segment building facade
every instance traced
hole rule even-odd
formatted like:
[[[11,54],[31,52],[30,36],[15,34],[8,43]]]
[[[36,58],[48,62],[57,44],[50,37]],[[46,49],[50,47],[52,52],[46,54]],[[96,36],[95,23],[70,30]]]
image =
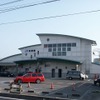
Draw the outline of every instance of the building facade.
[[[68,70],[78,70],[83,72],[87,74],[91,73],[90,72],[91,62],[92,59],[91,54],[92,46],[97,44],[96,43],[95,41],[84,38],[77,37],[73,36],[58,34],[37,34],[37,36],[39,36],[41,43],[42,44],[38,44],[25,47],[19,48],[19,49],[21,52],[21,54],[16,55],[2,59],[1,58],[0,63],[1,69],[4,68],[4,64],[8,69],[13,68],[16,74],[17,73],[31,71],[39,71],[43,73],[44,73],[45,77],[52,78],[65,78],[66,74]],[[12,67],[8,66],[7,63],[12,63]],[[14,67],[13,65],[14,63]]]

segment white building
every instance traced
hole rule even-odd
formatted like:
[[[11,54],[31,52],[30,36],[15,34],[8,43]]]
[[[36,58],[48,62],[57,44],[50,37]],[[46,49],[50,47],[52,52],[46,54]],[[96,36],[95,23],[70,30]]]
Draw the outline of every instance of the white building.
[[[92,59],[91,54],[92,46],[95,45],[96,45],[96,41],[84,38],[77,37],[73,36],[57,34],[36,34],[39,36],[41,43],[42,44],[38,44],[25,47],[19,48],[19,51],[20,49],[22,53],[20,54],[14,55],[0,60],[0,66],[1,70],[11,70],[13,67],[13,72],[17,73],[21,72],[30,71],[36,71],[38,70],[42,72],[47,77],[65,78],[66,74],[68,70],[79,70],[85,73],[90,74],[90,68],[92,64],[91,65]]]

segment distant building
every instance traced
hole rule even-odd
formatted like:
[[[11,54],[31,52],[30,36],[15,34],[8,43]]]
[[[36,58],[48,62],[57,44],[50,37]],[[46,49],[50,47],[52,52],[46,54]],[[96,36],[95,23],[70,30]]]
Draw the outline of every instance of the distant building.
[[[41,43],[42,44],[38,44],[25,47],[19,48],[19,49],[21,52],[21,54],[14,55],[0,60],[0,70],[9,70],[13,69],[14,74],[15,73],[18,73],[30,71],[39,71],[43,73],[44,73],[45,77],[54,78],[65,78],[66,74],[68,70],[78,70],[88,74],[90,74],[91,61],[92,57],[91,58],[92,46],[95,45],[96,45],[96,41],[78,37],[66,35],[58,34],[36,34],[39,36]]]

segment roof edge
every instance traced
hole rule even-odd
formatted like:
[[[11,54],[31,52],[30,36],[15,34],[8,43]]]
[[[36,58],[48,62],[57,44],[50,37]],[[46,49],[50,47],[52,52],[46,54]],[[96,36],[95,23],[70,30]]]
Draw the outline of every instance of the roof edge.
[[[76,36],[69,35],[61,34],[57,34],[53,33],[55,34],[51,33],[42,33],[44,34],[40,33],[35,34],[38,36],[48,35],[49,36],[54,35],[63,36],[67,36],[71,37],[76,38],[87,40],[93,42],[91,43],[96,45],[97,44],[96,41],[89,39]]]
[[[17,54],[13,55],[0,59],[0,61],[1,61],[6,59],[12,57],[19,55],[22,55],[22,53]]]
[[[23,47],[18,48],[19,50],[30,47],[35,46],[40,46],[42,44],[34,44],[36,45],[32,45]]]

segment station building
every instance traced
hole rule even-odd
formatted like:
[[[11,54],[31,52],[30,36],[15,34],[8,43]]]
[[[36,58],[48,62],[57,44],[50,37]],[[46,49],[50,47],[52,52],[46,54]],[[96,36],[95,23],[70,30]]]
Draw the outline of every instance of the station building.
[[[58,34],[53,34],[39,33],[41,34],[37,34],[41,42],[41,44],[39,44],[23,47],[19,48],[19,49],[21,52],[21,54],[17,54],[4,58],[0,60],[0,71],[11,71],[16,74],[25,72],[30,71],[34,72],[39,71],[43,73],[47,78],[65,78],[66,76],[67,71],[72,70],[76,70],[81,71],[87,74],[90,74],[90,71],[92,59],[91,54],[92,56],[92,46],[94,46],[96,45],[96,41],[84,38],[73,36]]]

